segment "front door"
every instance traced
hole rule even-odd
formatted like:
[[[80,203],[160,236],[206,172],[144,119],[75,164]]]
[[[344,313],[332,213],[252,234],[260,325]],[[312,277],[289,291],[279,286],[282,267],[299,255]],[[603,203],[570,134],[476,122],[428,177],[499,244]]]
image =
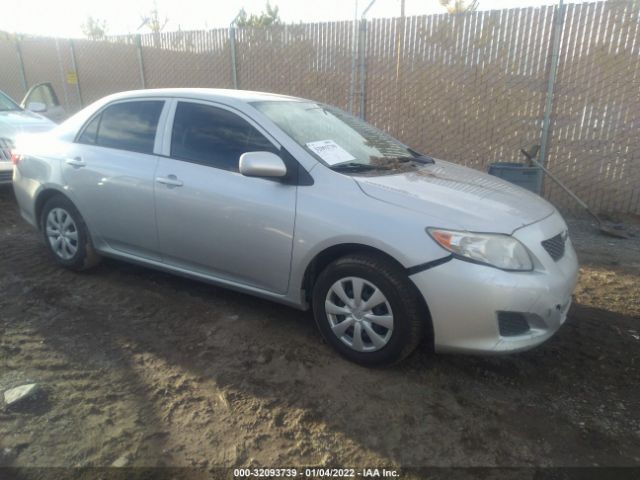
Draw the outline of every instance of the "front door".
[[[51,84],[47,82],[38,84],[31,87],[23,99],[20,107],[28,109],[30,103],[34,102],[43,104],[45,106],[45,110],[40,113],[54,122],[59,123],[66,119],[67,115],[65,109],[61,106],[57,96]]]
[[[231,110],[205,103],[181,101],[177,105],[172,129],[170,158],[160,158],[156,176],[156,203],[159,244],[166,263],[229,281],[278,293],[286,293],[289,277],[295,214],[296,187],[278,180],[246,177],[238,172],[239,156],[248,151],[270,151],[278,154],[279,150],[253,123]]]

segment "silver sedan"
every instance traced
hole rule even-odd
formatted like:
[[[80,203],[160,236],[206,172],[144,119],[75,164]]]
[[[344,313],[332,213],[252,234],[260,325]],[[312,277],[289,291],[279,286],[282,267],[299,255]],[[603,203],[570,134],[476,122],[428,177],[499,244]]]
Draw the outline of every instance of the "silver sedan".
[[[486,353],[514,352],[530,348],[548,339],[564,323],[577,277],[577,260],[562,217],[546,200],[500,179],[420,153],[368,124],[336,108],[313,101],[264,93],[203,89],[170,89],[126,92],[104,98],[71,117],[48,134],[20,137],[15,153],[14,188],[22,216],[41,232],[55,262],[74,271],[92,266],[104,255],[199,279],[304,309],[312,308],[319,330],[330,345],[350,360],[370,366],[398,362],[424,341],[439,351]]]

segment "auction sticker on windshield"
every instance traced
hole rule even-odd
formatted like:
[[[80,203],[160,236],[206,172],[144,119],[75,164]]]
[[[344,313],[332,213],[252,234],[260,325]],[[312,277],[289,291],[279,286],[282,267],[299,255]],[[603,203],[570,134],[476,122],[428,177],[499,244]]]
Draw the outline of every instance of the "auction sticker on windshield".
[[[320,141],[310,142],[305,145],[329,165],[334,165],[355,160],[355,157],[341,147],[333,140],[322,140]]]

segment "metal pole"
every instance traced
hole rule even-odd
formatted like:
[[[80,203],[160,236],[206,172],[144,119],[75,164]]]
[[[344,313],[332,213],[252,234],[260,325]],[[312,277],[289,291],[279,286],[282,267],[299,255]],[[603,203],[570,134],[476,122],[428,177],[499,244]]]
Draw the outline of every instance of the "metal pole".
[[[56,51],[58,59],[59,71],[63,89],[65,103],[65,107],[66,111],[70,111],[70,108],[68,92],[63,63],[60,48],[59,41],[56,37],[55,42]]]
[[[84,106],[80,84],[80,77],[77,68],[76,58],[74,45],[72,40],[70,38],[69,43],[70,51],[71,55],[72,67],[76,75],[76,88],[79,101],[80,105],[80,108],[83,108]]]
[[[547,165],[547,152],[550,123],[553,106],[554,92],[559,62],[559,54],[562,35],[562,29],[564,22],[565,7],[563,0],[559,0],[555,13],[553,41],[552,46],[552,53],[544,111],[540,155],[540,162],[545,168]],[[538,193],[542,193],[542,188],[543,178],[540,174],[538,184]]]
[[[397,34],[397,54],[396,77],[396,82],[399,80],[400,74],[401,57],[403,52],[403,48],[405,24],[405,0],[401,0],[401,13],[400,28]]]
[[[365,119],[366,115],[365,108],[366,110],[366,96],[365,92],[366,86],[366,38],[367,24],[366,15],[375,2],[377,0],[372,0],[363,12],[361,16],[359,41],[360,63],[360,118]]]
[[[355,7],[353,28],[352,47],[352,52],[351,73],[350,80],[349,99],[348,103],[349,107],[349,113],[353,114],[353,106],[355,91],[356,73],[356,69],[358,50],[358,40],[357,42],[358,34],[358,0],[355,0]]]
[[[405,30],[405,0],[401,0],[401,9],[400,22],[398,27],[396,39],[397,45],[396,77],[395,82],[395,115],[393,133],[399,134],[400,130],[403,104],[403,92],[402,65],[404,52]]]
[[[142,51],[141,35],[137,33],[136,38],[137,54],[138,60],[139,70],[142,89],[146,89],[146,80],[144,70],[143,52]]]
[[[28,86],[23,58],[21,50],[19,38],[16,38],[16,52],[19,64],[21,76],[21,81],[26,95],[28,90]]]
[[[237,68],[236,55],[235,28],[233,25],[229,27],[229,35],[231,58],[231,67],[233,88],[238,90]]]
[[[239,12],[234,18],[229,25],[229,37],[230,45],[231,63],[232,81],[234,89],[238,89],[237,67],[236,54],[236,36],[235,25],[240,14]]]

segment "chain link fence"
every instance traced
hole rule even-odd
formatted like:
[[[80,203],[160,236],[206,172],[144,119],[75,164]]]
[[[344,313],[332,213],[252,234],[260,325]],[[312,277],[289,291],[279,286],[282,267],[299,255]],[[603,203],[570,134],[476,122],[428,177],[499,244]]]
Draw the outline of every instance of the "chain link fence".
[[[482,170],[495,161],[522,161],[518,150],[546,140],[544,161],[555,174],[596,210],[640,214],[640,4],[637,0],[612,0],[563,6],[501,10],[454,15],[437,15],[352,22],[316,23],[259,28],[169,32],[111,37],[106,41],[0,37],[0,89],[19,100],[28,86],[44,81],[51,82],[70,113],[109,93],[140,88],[181,87],[243,88],[305,97],[347,108],[420,151]],[[571,200],[551,182],[545,182],[544,195],[561,208],[575,209]]]

